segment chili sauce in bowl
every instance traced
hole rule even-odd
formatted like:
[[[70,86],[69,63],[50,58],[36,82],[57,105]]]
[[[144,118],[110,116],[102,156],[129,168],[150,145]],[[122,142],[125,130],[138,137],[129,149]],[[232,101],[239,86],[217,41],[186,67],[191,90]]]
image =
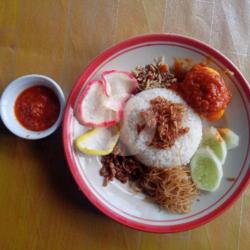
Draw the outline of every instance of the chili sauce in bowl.
[[[34,131],[41,131],[47,129],[53,125],[56,121],[59,115],[60,109],[60,104],[58,99],[55,93],[50,89],[44,86],[33,86],[23,91],[16,99],[14,108],[16,117],[19,122],[27,129]]]
[[[38,139],[46,137],[55,131],[59,126],[62,120],[63,111],[65,103],[64,95],[59,85],[49,77],[40,75],[29,75],[18,78],[9,84],[4,91],[1,98],[0,109],[2,119],[7,128],[17,136],[27,139]]]

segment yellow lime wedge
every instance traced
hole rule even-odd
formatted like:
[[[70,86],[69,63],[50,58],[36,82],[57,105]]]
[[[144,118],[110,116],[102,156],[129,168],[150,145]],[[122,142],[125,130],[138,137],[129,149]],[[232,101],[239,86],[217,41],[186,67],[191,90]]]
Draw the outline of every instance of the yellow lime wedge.
[[[110,154],[113,150],[119,138],[120,134],[119,128],[118,126],[114,126],[112,127],[102,128],[98,128],[92,129],[88,131],[82,135],[77,138],[75,142],[77,149],[83,153],[91,155],[100,155],[98,156],[106,155]]]

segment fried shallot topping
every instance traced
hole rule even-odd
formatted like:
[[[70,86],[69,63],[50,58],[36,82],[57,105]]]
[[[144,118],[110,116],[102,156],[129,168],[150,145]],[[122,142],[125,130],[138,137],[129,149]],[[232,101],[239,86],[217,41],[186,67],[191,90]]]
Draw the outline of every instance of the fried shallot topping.
[[[182,128],[182,121],[183,115],[186,109],[184,105],[179,103],[173,103],[169,101],[162,97],[158,96],[150,101],[150,107],[140,113],[142,118],[143,122],[148,128],[155,129],[155,132],[152,141],[148,144],[159,149],[165,149],[173,146],[176,140],[177,139],[189,131],[188,127]]]

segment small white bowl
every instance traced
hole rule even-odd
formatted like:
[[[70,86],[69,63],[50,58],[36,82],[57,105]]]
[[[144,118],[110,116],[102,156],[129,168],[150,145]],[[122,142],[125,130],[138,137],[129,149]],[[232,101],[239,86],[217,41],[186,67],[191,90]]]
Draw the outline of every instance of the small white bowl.
[[[36,139],[40,139],[48,136],[54,132],[59,126],[62,120],[65,103],[65,98],[62,90],[58,84],[52,79],[46,76],[34,74],[26,75],[18,78],[11,82],[5,89],[1,97],[0,104],[0,114],[3,122],[8,129],[14,134],[22,138],[27,139],[35,140]],[[57,96],[60,104],[60,113],[56,122],[49,128],[45,130],[41,131],[32,131],[25,128],[19,123],[15,115],[14,106],[17,96],[26,89],[33,86],[38,86],[38,85],[47,87],[53,90]]]

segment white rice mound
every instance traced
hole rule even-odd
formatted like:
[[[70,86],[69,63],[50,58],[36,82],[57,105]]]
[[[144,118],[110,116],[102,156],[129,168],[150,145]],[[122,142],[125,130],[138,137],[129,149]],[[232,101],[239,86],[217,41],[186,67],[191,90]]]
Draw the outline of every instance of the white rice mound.
[[[151,89],[145,90],[134,96],[129,99],[125,106],[124,114],[124,118],[121,130],[121,140],[128,148],[131,154],[136,156],[137,159],[147,166],[155,166],[164,168],[167,167],[172,167],[189,163],[193,155],[197,150],[202,138],[202,124],[199,117],[186,103],[181,97],[171,90],[160,88]],[[150,133],[145,129],[138,134],[137,129],[137,125],[140,120],[140,112],[146,109],[150,106],[150,101],[158,96],[162,97],[172,102],[184,104],[186,107],[182,122],[182,127],[188,127],[189,131],[177,139],[172,147],[165,149],[158,149],[152,146],[147,145],[151,138],[152,140],[152,132]]]

